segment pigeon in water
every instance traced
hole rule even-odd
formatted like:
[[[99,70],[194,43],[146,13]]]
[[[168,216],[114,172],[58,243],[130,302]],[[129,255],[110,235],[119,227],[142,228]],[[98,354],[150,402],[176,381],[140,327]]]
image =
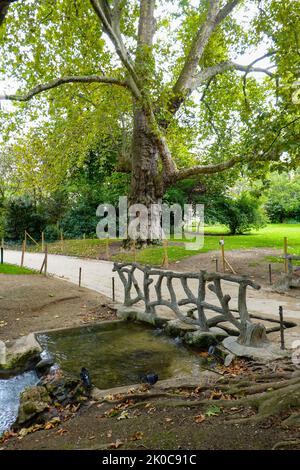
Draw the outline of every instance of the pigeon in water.
[[[80,373],[80,377],[83,384],[86,389],[91,389],[92,385],[90,375],[88,369],[87,369],[84,367],[82,367]]]
[[[158,375],[154,373],[150,373],[148,374],[142,375],[140,378],[143,383],[146,383],[152,386],[158,381]]]
[[[216,346],[212,345],[208,347],[208,354],[212,357],[218,362],[222,364],[224,363],[223,358],[221,354],[220,354],[216,348]],[[215,361],[213,362],[214,366],[216,365]]]

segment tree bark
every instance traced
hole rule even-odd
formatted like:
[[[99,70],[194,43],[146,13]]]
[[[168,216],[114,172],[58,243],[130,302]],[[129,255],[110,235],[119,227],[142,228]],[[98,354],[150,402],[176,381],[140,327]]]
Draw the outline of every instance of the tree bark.
[[[163,192],[163,185],[159,174],[158,163],[158,152],[154,140],[153,135],[150,130],[144,110],[137,106],[134,113],[134,125],[132,143],[132,161],[131,186],[128,200],[129,206],[136,204],[143,204],[147,209],[150,217],[151,211],[151,207],[156,208],[154,220],[149,217],[147,221],[148,231],[145,242],[148,244],[161,238],[159,226],[161,209],[160,209]],[[137,213],[142,219],[142,214]]]

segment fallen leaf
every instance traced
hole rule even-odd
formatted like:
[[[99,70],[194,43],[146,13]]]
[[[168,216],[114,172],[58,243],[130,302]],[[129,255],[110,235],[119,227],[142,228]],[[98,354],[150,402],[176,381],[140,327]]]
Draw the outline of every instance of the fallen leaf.
[[[143,438],[144,434],[143,432],[139,431],[137,431],[137,432],[133,434],[130,438],[131,441],[141,440]]]
[[[112,437],[112,430],[109,430],[107,433],[107,437],[110,438]]]
[[[55,417],[53,418],[44,425],[44,429],[47,430],[54,428],[55,426],[61,422],[60,418],[59,417]]]
[[[124,444],[123,443],[121,440],[117,439],[116,442],[112,443],[109,444],[109,447],[112,448],[117,449]]]
[[[165,420],[167,422],[172,422],[173,421],[172,418],[166,417]]]
[[[106,395],[105,397],[104,395],[104,400],[106,400],[110,401],[114,400],[114,396],[112,395]]]
[[[220,414],[221,412],[221,408],[217,407],[219,406],[213,405],[209,407],[205,413],[205,415],[209,417],[212,416],[216,416]]]
[[[194,417],[195,422],[199,424],[201,423],[206,419],[204,415],[201,414]]]
[[[61,428],[61,430],[60,428],[57,432],[58,435],[62,435],[68,432],[66,429]]]
[[[87,439],[91,440],[95,439],[96,436],[92,435],[94,436],[92,436]]]
[[[129,417],[129,413],[125,411],[121,411],[123,412],[120,414],[121,415],[117,417],[117,420],[128,419]]]

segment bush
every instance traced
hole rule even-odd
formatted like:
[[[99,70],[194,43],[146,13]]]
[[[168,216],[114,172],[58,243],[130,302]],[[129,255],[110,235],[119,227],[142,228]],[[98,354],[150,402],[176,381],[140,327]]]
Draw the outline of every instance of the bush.
[[[219,223],[220,222],[229,227],[231,234],[241,234],[249,231],[253,228],[257,229],[265,226],[267,222],[267,218],[260,206],[259,200],[254,198],[248,193],[244,192],[238,198],[234,199],[225,198],[222,204],[224,210],[218,210]]]
[[[26,197],[10,199],[6,204],[5,219],[5,237],[14,241],[20,241],[24,239],[24,235],[25,229],[34,239],[39,240],[45,225],[45,218],[40,214],[37,211],[33,201]]]
[[[66,214],[61,221],[61,227],[63,231],[65,238],[81,238],[84,234],[88,237],[93,238],[96,236],[96,227],[99,219],[96,215],[96,211],[98,204],[89,204],[85,201],[80,201],[70,209]]]
[[[267,192],[267,200],[265,204],[265,209],[271,222],[274,223],[283,223],[289,220],[293,220],[296,222],[300,222],[300,183],[299,174],[295,174],[293,178],[292,176],[287,174],[280,175],[275,175],[272,180],[269,188]]]
[[[59,240],[61,232],[57,224],[50,224],[45,227],[44,234],[45,240],[49,242],[53,242]]]

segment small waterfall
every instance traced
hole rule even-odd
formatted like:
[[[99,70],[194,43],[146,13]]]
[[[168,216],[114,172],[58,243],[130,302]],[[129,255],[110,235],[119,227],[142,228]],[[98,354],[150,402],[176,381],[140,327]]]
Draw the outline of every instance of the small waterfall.
[[[36,385],[39,380],[35,371],[29,371],[14,377],[7,379],[1,379],[0,382],[0,437],[3,432],[7,431],[14,422],[16,418],[18,413],[19,401],[19,397],[21,393],[25,388]]]

